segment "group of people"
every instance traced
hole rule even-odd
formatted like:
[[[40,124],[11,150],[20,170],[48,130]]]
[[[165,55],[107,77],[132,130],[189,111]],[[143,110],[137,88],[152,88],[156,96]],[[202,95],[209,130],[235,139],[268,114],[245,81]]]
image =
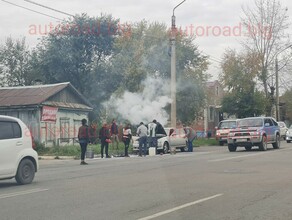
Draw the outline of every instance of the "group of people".
[[[139,138],[139,157],[146,156],[147,152],[147,146],[149,143],[149,147],[153,147],[157,148],[157,139],[167,135],[163,127],[159,122],[155,120],[155,119],[146,126],[142,121],[138,126],[136,134]],[[101,144],[101,158],[104,158],[104,152],[106,158],[110,158],[108,151],[109,149],[109,143],[112,143],[113,150],[118,154],[119,150],[119,129],[115,119],[114,118],[109,126],[105,121],[99,131],[99,137]],[[81,149],[81,165],[86,165],[85,158],[88,143],[90,142],[90,130],[87,124],[87,120],[83,118],[82,122],[82,126],[79,128],[78,137]],[[129,158],[129,151],[130,144],[132,137],[132,132],[130,124],[127,124],[122,130],[122,140],[124,144],[124,156]],[[193,151],[192,143],[195,137],[194,131],[189,127],[184,127],[185,132],[188,139],[188,145],[189,151]]]
[[[146,156],[147,150],[147,142],[149,145],[149,147],[153,147],[157,148],[157,138],[162,137],[167,135],[162,125],[154,119],[153,121],[148,124],[148,127],[145,126],[143,122],[141,122],[137,130],[137,135],[139,138],[139,156]]]
[[[111,125],[108,125],[105,121],[102,125],[98,133],[101,144],[101,158],[104,158],[104,154],[105,154],[105,158],[110,158],[110,156],[108,152],[109,148],[109,143],[112,143],[113,148],[117,153],[119,150],[119,130],[115,119],[113,119]],[[88,125],[87,124],[87,120],[83,118],[81,122],[82,124],[78,131],[78,138],[81,149],[81,165],[88,165],[85,161],[85,156],[87,148],[87,146],[90,142],[90,129]],[[132,137],[132,134],[131,127],[128,123],[123,129],[123,134],[122,138],[125,146],[125,152],[124,156],[129,158],[129,154],[128,151]]]

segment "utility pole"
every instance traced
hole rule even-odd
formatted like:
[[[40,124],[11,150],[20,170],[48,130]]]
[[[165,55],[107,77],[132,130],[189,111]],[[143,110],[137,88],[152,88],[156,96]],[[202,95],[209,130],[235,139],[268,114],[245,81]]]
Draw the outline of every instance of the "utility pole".
[[[171,21],[172,26],[171,27],[171,36],[170,40],[171,46],[171,97],[172,101],[171,106],[171,125],[172,127],[176,127],[176,120],[177,122],[176,115],[176,36],[177,30],[176,32],[175,17],[174,12],[176,8],[186,1],[187,0],[184,0],[175,7],[174,7],[172,16]]]
[[[278,121],[280,120],[280,116],[279,101],[279,71],[278,62],[278,58],[276,57],[275,65],[276,71],[275,69],[276,87],[276,101],[275,99],[276,103],[276,120]]]

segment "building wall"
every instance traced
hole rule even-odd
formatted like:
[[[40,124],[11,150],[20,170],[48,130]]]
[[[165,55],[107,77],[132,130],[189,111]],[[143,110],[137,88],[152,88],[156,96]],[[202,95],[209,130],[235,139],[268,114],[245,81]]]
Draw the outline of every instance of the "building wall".
[[[40,141],[40,109],[37,107],[33,107],[29,108],[16,108],[10,109],[0,110],[0,114],[14,117],[21,119],[27,126],[31,132],[32,135],[36,141]]]
[[[81,125],[81,120],[85,118],[86,119],[88,120],[88,112],[84,112],[71,110],[59,110],[57,114],[57,119],[56,123],[46,122],[41,122],[41,142],[45,144],[46,146],[61,145],[70,145],[77,144],[76,140],[78,132],[78,130]]]
[[[48,146],[61,145],[68,145],[76,144],[76,140],[75,142],[73,138],[77,138],[78,130],[81,125],[81,120],[84,118],[88,120],[88,112],[77,111],[71,110],[59,110],[57,114],[57,119],[56,123],[45,122],[41,122],[41,111],[37,106],[36,108],[32,108],[24,109],[26,108],[16,109],[0,110],[0,114],[19,118],[26,124],[35,140]]]

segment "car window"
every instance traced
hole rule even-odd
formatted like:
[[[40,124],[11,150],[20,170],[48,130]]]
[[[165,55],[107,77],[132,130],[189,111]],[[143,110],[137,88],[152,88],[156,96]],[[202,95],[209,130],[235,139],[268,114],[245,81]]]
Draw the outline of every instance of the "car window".
[[[281,127],[285,127],[285,126],[284,122],[276,122],[275,120],[271,119],[272,122],[274,126],[278,126],[279,125]]]
[[[21,130],[19,124],[15,122],[6,122],[0,121],[0,131],[1,129],[0,136],[0,140],[8,139],[19,138],[21,137]]]
[[[243,119],[238,122],[238,127],[262,127],[263,125],[263,120],[260,118],[254,119],[248,118],[250,119]]]
[[[174,133],[174,129],[170,129],[169,132],[169,136],[170,136]]]
[[[22,136],[21,131],[21,129],[18,123],[12,123],[13,130],[14,138],[20,138]]]
[[[220,123],[218,127],[220,129],[224,129],[227,128],[225,129],[231,128],[235,128],[236,126],[236,121],[224,121]]]
[[[268,126],[273,126],[273,124],[271,120],[267,118],[267,119],[264,120],[265,125],[268,124],[270,125]]]

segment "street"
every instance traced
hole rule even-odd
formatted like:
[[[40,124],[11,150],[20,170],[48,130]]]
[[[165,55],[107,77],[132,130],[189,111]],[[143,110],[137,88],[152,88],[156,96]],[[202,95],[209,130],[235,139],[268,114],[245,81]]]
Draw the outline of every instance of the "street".
[[[150,219],[165,220],[193,219],[204,220],[222,219],[227,220],[276,220],[292,220],[292,214],[292,145],[282,141],[280,150],[273,150],[272,145],[268,145],[268,150],[264,152],[255,149],[249,152],[239,147],[236,152],[229,152],[227,146],[201,147],[195,148],[193,153],[184,153],[178,152],[174,155],[159,155],[151,157],[139,157],[133,156],[129,158],[91,159],[86,160],[90,165],[79,166],[80,160],[40,160],[40,169],[31,185],[18,186],[13,179],[0,182],[0,220],[14,220],[18,219],[27,220],[89,220],[93,219],[142,220]]]

